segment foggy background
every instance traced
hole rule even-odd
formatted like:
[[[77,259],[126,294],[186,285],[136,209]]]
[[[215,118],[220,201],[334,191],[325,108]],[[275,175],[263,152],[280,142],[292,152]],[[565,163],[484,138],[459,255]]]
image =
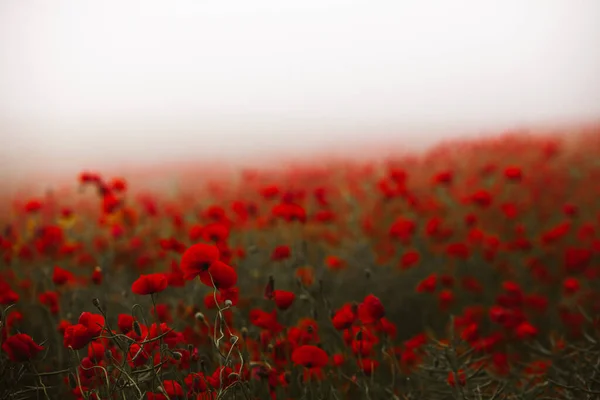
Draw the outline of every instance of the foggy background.
[[[0,178],[13,183],[38,171],[75,174],[84,168],[98,169],[172,162],[223,160],[236,164],[257,163],[274,156],[301,156],[315,151],[341,153],[402,142],[404,148],[421,148],[444,138],[465,135],[484,135],[515,126],[533,126],[586,121],[600,117],[600,2],[596,0],[539,0],[339,1],[335,0],[269,1],[159,0],[62,1],[0,0]]]

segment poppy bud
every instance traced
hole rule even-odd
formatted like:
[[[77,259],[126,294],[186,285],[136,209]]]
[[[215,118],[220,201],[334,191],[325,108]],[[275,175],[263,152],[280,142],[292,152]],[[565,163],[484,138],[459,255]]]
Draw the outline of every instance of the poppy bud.
[[[370,279],[372,272],[371,270],[367,268],[367,269],[364,270],[365,275],[366,279]]]
[[[93,298],[92,303],[96,308],[100,309],[100,302],[98,298]]]
[[[143,335],[142,334],[141,326],[140,326],[138,322],[134,320],[133,324],[132,324],[134,332],[139,336]]]
[[[200,312],[197,312],[195,315],[195,319],[199,321],[204,321],[205,319],[204,314]]]
[[[111,349],[106,349],[105,352],[105,358],[109,359],[112,358],[112,353]]]
[[[233,303],[232,302],[230,299],[226,299],[224,303],[226,307],[231,307]]]
[[[77,388],[77,381],[73,373],[69,373],[68,376],[68,383],[70,388],[73,389]]]
[[[245,340],[247,337],[248,333],[248,329],[245,327],[244,326],[241,330],[242,338]]]
[[[269,300],[273,298],[274,286],[274,280],[273,276],[269,276],[268,282],[266,287],[265,288],[264,297]]]
[[[179,352],[172,352],[172,355],[174,359],[178,361],[181,360],[182,356],[183,355]]]

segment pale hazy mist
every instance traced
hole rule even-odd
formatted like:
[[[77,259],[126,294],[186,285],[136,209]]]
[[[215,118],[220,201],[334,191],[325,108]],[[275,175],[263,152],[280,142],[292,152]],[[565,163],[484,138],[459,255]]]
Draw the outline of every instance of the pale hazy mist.
[[[0,92],[1,178],[17,180],[36,170],[76,173],[81,169],[129,164],[153,164],[170,161],[222,159],[237,163],[251,162],[279,154],[300,155],[327,149],[337,152],[404,139],[407,147],[421,147],[448,136],[483,134],[515,126],[587,121],[600,117],[600,2],[596,0],[438,0],[353,1],[322,0],[284,1],[146,0],[62,1],[0,0]]]

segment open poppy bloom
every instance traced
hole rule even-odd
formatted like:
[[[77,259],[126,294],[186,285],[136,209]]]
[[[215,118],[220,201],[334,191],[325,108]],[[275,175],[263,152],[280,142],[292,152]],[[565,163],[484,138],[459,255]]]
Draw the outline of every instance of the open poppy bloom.
[[[273,290],[273,299],[280,310],[286,310],[291,306],[295,299],[295,294],[292,292],[280,290]]]
[[[146,295],[161,292],[166,289],[168,285],[168,281],[165,275],[160,273],[155,273],[157,274],[142,275],[133,283],[131,288],[133,293],[140,295]]]
[[[74,275],[71,272],[61,268],[55,265],[52,278],[54,284],[58,286],[61,286],[70,282],[73,282],[75,279]]]
[[[180,266],[184,276],[184,279],[191,280],[207,271],[212,264],[219,260],[220,256],[219,250],[216,246],[202,243],[198,243],[189,247],[182,255]]]
[[[15,334],[15,335],[8,337],[4,342],[1,349],[6,353],[11,361],[16,362],[23,362],[28,361],[35,357],[38,353],[44,349],[43,347],[34,342],[34,341],[28,334]]]
[[[322,349],[316,346],[312,345],[304,345],[295,349],[292,354],[292,360],[295,364],[303,366],[307,368],[319,368],[323,367],[328,364],[329,360],[327,353]]]
[[[206,271],[202,271],[199,275],[201,282],[210,287],[215,287],[218,289],[228,289],[233,287],[237,282],[237,273],[234,268],[220,261],[215,261]]]
[[[383,306],[381,302],[378,298],[371,294],[366,296],[363,302],[358,307],[358,315],[361,322],[365,324],[369,324],[374,323],[378,321],[385,315],[385,311]]]

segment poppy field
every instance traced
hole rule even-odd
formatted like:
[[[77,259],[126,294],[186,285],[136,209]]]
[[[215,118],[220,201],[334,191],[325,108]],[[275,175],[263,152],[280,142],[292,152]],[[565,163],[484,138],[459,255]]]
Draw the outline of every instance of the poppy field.
[[[130,177],[106,175],[99,171],[75,171],[68,186],[3,199],[0,239],[0,399],[332,399],[600,399],[600,130],[596,127],[575,133],[550,135],[506,134],[490,138],[447,142],[424,152],[364,161],[324,161],[274,168],[241,170],[232,176],[204,176],[202,170],[184,171],[176,188],[137,189]]]

